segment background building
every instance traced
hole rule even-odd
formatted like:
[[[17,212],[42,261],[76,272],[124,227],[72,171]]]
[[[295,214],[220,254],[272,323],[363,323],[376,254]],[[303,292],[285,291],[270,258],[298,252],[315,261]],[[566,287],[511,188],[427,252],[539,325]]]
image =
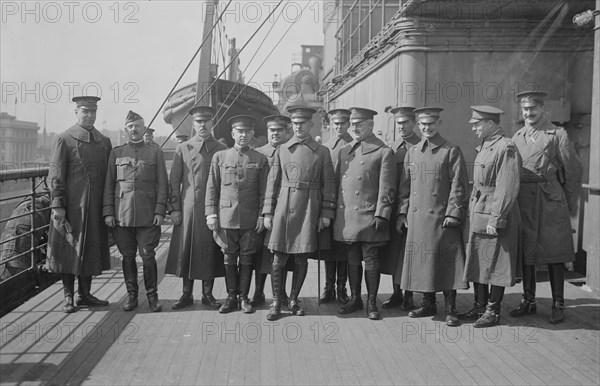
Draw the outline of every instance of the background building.
[[[25,162],[30,161],[38,156],[36,152],[38,144],[38,131],[40,128],[37,123],[19,120],[3,111],[0,115],[0,161],[2,165],[2,169],[9,168],[19,167]]]

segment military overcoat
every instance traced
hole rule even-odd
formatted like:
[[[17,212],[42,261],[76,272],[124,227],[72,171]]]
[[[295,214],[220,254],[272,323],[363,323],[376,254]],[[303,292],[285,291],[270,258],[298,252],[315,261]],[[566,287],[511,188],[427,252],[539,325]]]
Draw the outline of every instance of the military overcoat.
[[[462,233],[462,227],[467,214],[467,199],[468,181],[466,165],[460,148],[446,141],[440,134],[430,139],[422,139],[419,143],[408,150],[404,164],[404,170],[400,187],[399,213],[407,216],[408,225],[407,238],[401,284],[402,289],[420,292],[433,292],[456,289],[467,289],[467,283],[463,281],[465,254]],[[449,216],[462,221],[460,226],[453,228],[442,228],[444,219]]]
[[[513,286],[521,263],[520,218],[517,197],[519,191],[520,171],[520,156],[514,143],[499,131],[475,149],[478,153],[474,161],[473,188],[469,203],[469,230],[466,250],[465,281],[507,287]],[[487,225],[497,228],[498,236],[487,235]]]
[[[94,128],[89,131],[76,124],[58,136],[53,146],[48,179],[50,186],[52,208],[66,208],[66,219],[72,227],[72,233],[67,233],[63,227],[55,227],[54,221],[50,221],[47,267],[50,272],[65,273],[87,276],[99,275],[104,270],[110,269],[110,258],[108,242],[108,230],[104,222],[102,211],[103,195],[108,159],[112,148],[110,140]]]
[[[274,164],[269,173],[269,179],[263,212],[267,214],[273,214],[273,228],[268,241],[268,248],[272,250],[290,254],[309,253],[317,251],[319,247],[324,248],[322,243],[327,241],[318,235],[317,229],[319,217],[335,219],[336,193],[336,185],[332,162],[329,150],[309,136],[305,141],[294,137],[277,149],[274,156]]]
[[[170,196],[169,209],[181,211],[182,221],[181,225],[174,226],[165,269],[165,273],[191,279],[211,280],[216,277],[224,276],[224,262],[221,250],[214,241],[212,232],[206,224],[205,211],[205,204],[206,186],[209,175],[211,161],[214,154],[218,151],[228,148],[213,138],[205,140],[195,136],[189,140],[178,145],[176,149],[170,173]]]
[[[535,128],[522,127],[512,138],[522,157],[521,184],[518,200],[522,225],[523,258],[525,264],[548,264],[573,261],[575,257],[570,211],[577,207],[583,172],[582,164],[565,130],[552,124],[545,119]]]

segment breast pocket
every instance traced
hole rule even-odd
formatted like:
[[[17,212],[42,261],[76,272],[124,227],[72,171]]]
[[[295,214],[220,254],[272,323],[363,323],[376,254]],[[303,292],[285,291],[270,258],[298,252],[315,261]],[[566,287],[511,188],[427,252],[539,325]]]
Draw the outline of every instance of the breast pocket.
[[[221,166],[222,174],[222,183],[225,187],[226,186],[232,185],[235,181],[237,177],[237,165],[235,164],[224,164]]]
[[[118,160],[116,161],[117,181],[123,181],[131,179],[133,176],[133,167],[130,160]]]
[[[245,177],[246,181],[250,182],[254,182],[258,179],[259,173],[259,165],[256,163],[250,163],[246,165],[245,170]]]
[[[139,179],[147,181],[155,181],[157,173],[157,165],[155,161],[140,161],[138,164]]]

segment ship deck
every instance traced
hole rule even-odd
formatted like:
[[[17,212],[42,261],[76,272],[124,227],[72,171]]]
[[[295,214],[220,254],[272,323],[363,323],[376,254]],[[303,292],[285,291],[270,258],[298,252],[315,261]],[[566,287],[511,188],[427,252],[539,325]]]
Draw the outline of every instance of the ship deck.
[[[83,308],[71,315],[61,312],[63,297],[60,283],[55,284],[0,319],[0,384],[90,384],[95,385],[212,384],[271,384],[275,385],[302,384],[547,384],[600,384],[600,300],[576,285],[565,284],[567,321],[558,325],[548,324],[551,303],[549,282],[542,280],[538,285],[538,314],[517,319],[510,317],[507,312],[519,303],[521,284],[508,289],[504,299],[501,325],[486,329],[473,329],[471,322],[454,329],[445,326],[442,312],[443,297],[438,293],[438,317],[412,320],[400,309],[383,310],[383,321],[369,321],[363,312],[342,316],[337,313],[338,303],[317,305],[317,262],[311,262],[301,296],[308,315],[302,317],[287,315],[276,322],[267,322],[268,305],[262,305],[253,315],[236,312],[224,315],[199,303],[201,285],[195,287],[196,301],[192,307],[175,311],[170,308],[180,295],[181,279],[159,274],[159,291],[163,312],[150,314],[143,290],[140,265],[140,307],[131,313],[121,310],[126,297],[118,253],[113,249],[113,269],[93,281],[93,294],[110,301],[109,307]],[[159,273],[163,273],[171,228],[164,227],[158,254]],[[390,276],[382,276],[378,304],[385,300],[392,291]],[[459,311],[468,309],[472,303],[472,292],[460,291],[457,303]],[[218,299],[225,299],[224,279],[218,278],[213,292]],[[415,293],[415,301],[420,302],[422,297]]]

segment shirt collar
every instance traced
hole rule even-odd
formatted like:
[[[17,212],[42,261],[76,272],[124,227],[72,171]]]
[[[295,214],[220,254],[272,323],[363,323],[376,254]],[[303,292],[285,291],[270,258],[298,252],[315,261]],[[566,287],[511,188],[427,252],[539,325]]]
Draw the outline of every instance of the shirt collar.
[[[93,127],[89,130],[84,128],[78,124],[76,124],[69,129],[69,135],[76,139],[80,141],[87,142],[93,141],[98,142],[101,140],[102,136],[98,130]]]
[[[306,139],[302,140],[298,138],[295,136],[290,139],[285,145],[289,149],[290,149],[294,146],[299,144],[303,144],[309,147],[311,150],[316,151],[318,148],[319,144],[309,135]]]
[[[446,141],[438,132],[434,137],[429,139],[423,138],[421,140],[419,144],[418,145],[422,153],[424,150],[426,145],[432,149],[435,149],[441,146],[446,143]]]

